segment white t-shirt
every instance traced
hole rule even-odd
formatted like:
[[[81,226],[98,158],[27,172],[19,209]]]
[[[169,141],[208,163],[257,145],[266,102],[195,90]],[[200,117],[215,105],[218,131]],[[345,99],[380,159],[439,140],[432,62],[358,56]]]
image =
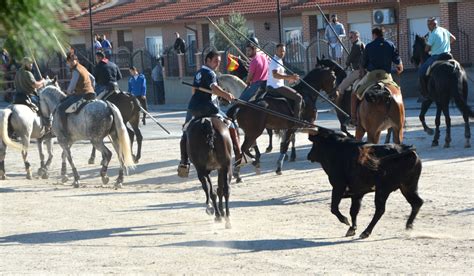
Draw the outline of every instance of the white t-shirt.
[[[284,86],[284,80],[282,79],[277,79],[273,77],[273,72],[275,69],[278,73],[284,75],[285,71],[282,65],[283,64],[283,60],[277,56],[275,54],[274,59],[271,60],[271,61],[269,65],[267,82],[267,86],[271,86],[271,87],[276,89],[277,88]]]

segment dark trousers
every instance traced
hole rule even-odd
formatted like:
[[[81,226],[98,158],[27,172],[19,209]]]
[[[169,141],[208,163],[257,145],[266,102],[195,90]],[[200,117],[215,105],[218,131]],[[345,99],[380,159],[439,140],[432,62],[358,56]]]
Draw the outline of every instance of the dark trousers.
[[[299,117],[301,108],[302,106],[302,100],[303,100],[301,95],[293,89],[289,87],[285,86],[280,87],[275,89],[273,87],[269,86],[268,85],[267,90],[268,91],[269,91],[273,94],[278,94],[283,96],[291,100],[293,100],[294,104],[293,109],[294,115],[295,117]]]
[[[147,111],[148,111],[148,107],[146,98],[138,97],[136,98],[139,100],[140,104],[143,108],[144,109]],[[146,114],[143,114],[143,119],[141,120],[145,120]]]
[[[165,104],[165,96],[164,81],[154,81],[154,83],[156,91],[156,96],[157,102],[155,103],[162,105],[160,104]]]

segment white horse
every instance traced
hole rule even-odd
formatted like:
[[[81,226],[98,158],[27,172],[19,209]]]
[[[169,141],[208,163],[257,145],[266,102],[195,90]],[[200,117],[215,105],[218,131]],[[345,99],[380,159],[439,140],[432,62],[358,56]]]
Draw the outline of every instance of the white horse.
[[[37,143],[41,164],[37,174],[44,179],[48,179],[48,171],[53,157],[52,146],[52,139],[50,135],[45,135],[45,129],[41,117],[28,106],[21,104],[13,104],[0,111],[0,134],[1,138],[0,151],[0,179],[6,180],[5,161],[6,151],[7,147],[10,147],[21,150],[26,172],[26,179],[32,179],[31,166],[28,160],[28,150],[31,139],[37,139]],[[20,143],[13,141],[9,136],[8,129],[10,124],[11,129],[20,140]],[[47,83],[44,89],[49,86],[58,87],[55,79],[51,80],[47,79]],[[48,158],[46,162],[44,161],[45,157],[43,153],[43,142],[46,143],[48,154]]]
[[[76,188],[80,186],[79,181],[80,177],[74,164],[70,149],[74,142],[80,140],[89,140],[95,148],[102,153],[102,168],[100,172],[103,184],[109,183],[109,178],[107,174],[108,165],[111,159],[112,153],[105,145],[103,140],[106,136],[110,137],[120,162],[119,174],[114,187],[122,187],[124,170],[135,167],[131,151],[130,140],[120,112],[116,106],[110,103],[104,101],[98,100],[88,103],[76,113],[68,114],[67,118],[68,122],[66,130],[62,130],[56,107],[66,96],[61,90],[55,87],[49,87],[40,92],[40,108],[43,116],[48,116],[53,115],[53,132],[57,135],[58,141],[63,150],[61,174],[63,183],[67,181],[66,170],[66,158],[72,169],[74,177],[73,186]]]

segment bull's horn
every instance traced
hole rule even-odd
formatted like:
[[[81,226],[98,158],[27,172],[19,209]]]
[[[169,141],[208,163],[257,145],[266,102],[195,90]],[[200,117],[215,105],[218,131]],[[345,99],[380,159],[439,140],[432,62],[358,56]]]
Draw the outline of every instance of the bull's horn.
[[[301,132],[307,133],[311,135],[316,135],[318,134],[318,130],[314,128],[305,128],[300,130],[303,131]]]

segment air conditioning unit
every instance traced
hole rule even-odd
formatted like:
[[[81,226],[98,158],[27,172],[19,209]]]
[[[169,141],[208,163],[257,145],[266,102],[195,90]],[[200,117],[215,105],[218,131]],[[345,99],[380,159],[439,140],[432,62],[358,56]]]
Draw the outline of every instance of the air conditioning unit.
[[[395,22],[395,14],[394,9],[386,8],[388,9],[381,9],[373,10],[373,25],[381,25],[394,24]]]

